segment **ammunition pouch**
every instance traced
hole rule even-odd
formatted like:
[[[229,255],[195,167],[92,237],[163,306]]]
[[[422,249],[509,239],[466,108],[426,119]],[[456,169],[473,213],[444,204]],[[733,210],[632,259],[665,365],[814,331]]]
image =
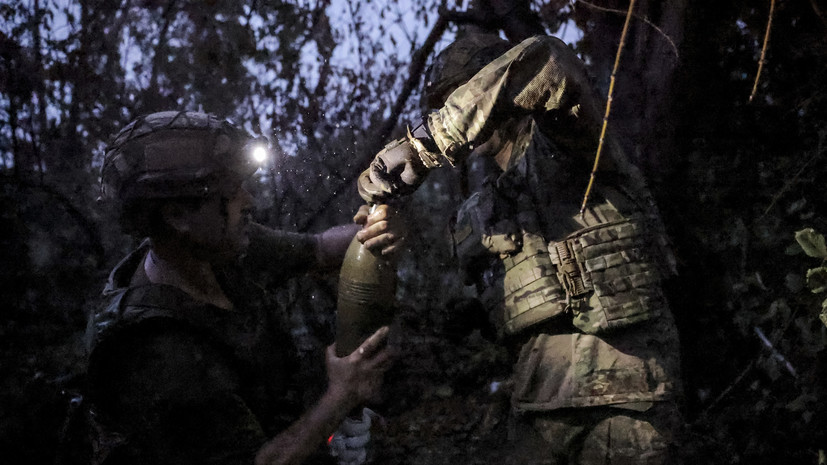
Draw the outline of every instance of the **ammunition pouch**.
[[[514,334],[523,329],[561,314],[566,311],[566,295],[548,251],[548,244],[541,236],[527,232],[523,232],[522,250],[501,260],[501,275],[496,277],[492,274],[483,287],[481,299],[490,313],[491,318],[501,333]]]

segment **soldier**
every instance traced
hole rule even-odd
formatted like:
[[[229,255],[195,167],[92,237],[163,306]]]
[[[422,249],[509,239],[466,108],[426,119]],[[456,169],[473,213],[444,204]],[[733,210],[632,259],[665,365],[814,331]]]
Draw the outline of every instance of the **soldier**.
[[[275,269],[285,278],[303,270],[340,263],[347,246],[359,226],[340,226],[317,235],[276,232],[250,221],[252,196],[241,185],[257,168],[245,153],[252,139],[246,132],[209,114],[190,112],[160,112],[136,119],[119,133],[106,150],[102,171],[102,198],[117,208],[123,227],[135,236],[148,238],[113,269],[104,292],[110,304],[90,319],[89,394],[93,424],[97,434],[94,462],[110,464],[219,463],[300,463],[317,450],[351,410],[376,394],[389,363],[389,349],[384,346],[388,328],[381,328],[348,357],[337,358],[332,345],[326,352],[328,387],[319,401],[302,415],[293,408],[289,349],[272,308],[246,307],[238,296],[238,284],[221,271],[241,262],[242,266],[257,262]],[[399,243],[399,228],[389,223],[385,207],[369,216],[361,209],[354,220],[367,226],[358,233],[377,251],[392,252]]]
[[[513,47],[495,35],[469,34],[457,40],[436,57],[426,79],[424,102],[434,110],[402,139],[386,145],[359,179],[360,194],[368,201],[382,201],[414,191],[433,168],[458,164],[473,156],[492,157],[499,169],[460,206],[453,235],[460,264],[467,282],[475,284],[501,339],[514,353],[511,442],[503,456],[504,462],[569,464],[614,463],[670,463],[680,423],[677,402],[680,396],[678,335],[662,289],[662,281],[673,274],[674,267],[658,212],[639,171],[628,161],[620,147],[609,136],[592,200],[581,216],[580,207],[598,142],[602,118],[602,103],[591,87],[584,65],[567,45],[554,37],[532,37]]]

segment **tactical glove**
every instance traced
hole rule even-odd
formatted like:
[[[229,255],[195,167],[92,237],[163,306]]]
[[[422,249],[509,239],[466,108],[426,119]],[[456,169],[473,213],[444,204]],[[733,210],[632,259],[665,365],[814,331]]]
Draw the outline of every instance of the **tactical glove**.
[[[358,181],[359,192],[363,199],[370,203],[378,203],[412,193],[424,180],[430,169],[440,166],[438,149],[427,131],[427,127],[423,124],[412,130],[408,130],[407,137],[392,142],[385,146],[375,157],[370,166],[360,177]]]

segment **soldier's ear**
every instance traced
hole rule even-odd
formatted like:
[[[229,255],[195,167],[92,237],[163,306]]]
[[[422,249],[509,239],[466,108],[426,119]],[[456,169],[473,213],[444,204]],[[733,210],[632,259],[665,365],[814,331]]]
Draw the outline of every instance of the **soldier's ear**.
[[[189,216],[190,210],[180,203],[171,202],[166,204],[161,207],[161,217],[168,227],[179,233],[185,233],[190,231],[191,224],[190,226]]]

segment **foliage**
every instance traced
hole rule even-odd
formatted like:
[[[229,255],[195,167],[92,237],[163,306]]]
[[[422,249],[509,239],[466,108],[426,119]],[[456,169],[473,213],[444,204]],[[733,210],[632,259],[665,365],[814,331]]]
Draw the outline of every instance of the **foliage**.
[[[806,282],[812,293],[817,294],[822,294],[827,292],[827,269],[824,265],[827,260],[827,248],[824,237],[811,228],[807,228],[796,232],[795,239],[807,256],[822,259],[821,266],[808,269],[806,275]],[[827,326],[827,298],[822,303],[822,309],[820,315],[820,320]]]

